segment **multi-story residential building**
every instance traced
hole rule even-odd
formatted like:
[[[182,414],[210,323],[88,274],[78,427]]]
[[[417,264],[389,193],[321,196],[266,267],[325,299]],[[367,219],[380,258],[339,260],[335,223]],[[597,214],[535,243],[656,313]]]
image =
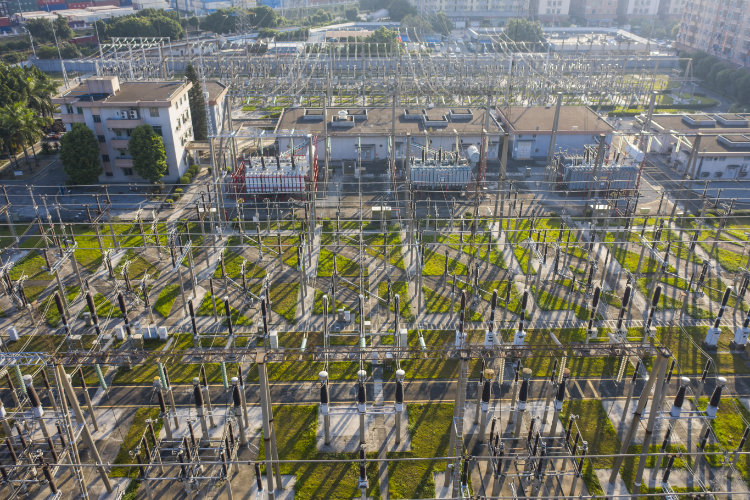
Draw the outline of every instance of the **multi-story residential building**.
[[[536,5],[537,9],[535,13],[537,19],[543,22],[547,22],[556,23],[567,19],[570,11],[570,0],[536,0]]]
[[[576,22],[591,25],[608,25],[613,24],[617,21],[618,11],[618,0],[571,0],[570,5],[570,15]]]
[[[656,16],[659,10],[660,0],[626,0],[626,6],[624,11],[628,18],[639,17],[651,17]]]
[[[685,0],[681,24],[676,40],[678,48],[702,51],[738,64],[750,65],[750,1],[744,0]]]
[[[488,20],[494,24],[513,18],[525,18],[530,16],[530,0],[411,0],[412,5],[419,10],[425,12],[443,12],[453,21],[459,23],[463,22],[470,23]]]
[[[659,8],[659,16],[666,16],[673,19],[679,19],[682,17],[683,11],[685,7],[686,0],[661,0]]]
[[[162,137],[166,154],[168,171],[162,180],[174,183],[188,168],[186,146],[193,138],[188,92],[193,85],[188,81],[130,82],[120,83],[117,76],[90,77],[85,82],[53,99],[53,103],[60,106],[62,120],[69,131],[73,123],[85,123],[96,135],[100,145],[103,173],[100,180],[108,182],[133,182],[139,179],[133,170],[133,161],[128,149],[129,138],[133,130],[139,125],[148,124]]]

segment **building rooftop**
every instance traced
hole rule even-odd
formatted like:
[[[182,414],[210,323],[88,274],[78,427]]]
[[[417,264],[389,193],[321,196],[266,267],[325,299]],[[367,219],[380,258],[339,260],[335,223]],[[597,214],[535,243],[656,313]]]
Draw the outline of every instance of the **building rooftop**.
[[[651,122],[651,128],[658,132],[665,132],[674,131],[680,133],[685,133],[692,134],[704,131],[713,134],[726,130],[735,132],[741,129],[748,128],[748,118],[750,118],[750,114],[702,114],[695,113],[691,114],[653,114]],[[636,118],[641,124],[646,118],[642,115]]]
[[[118,104],[135,104],[141,102],[168,102],[178,93],[193,84],[183,81],[162,81],[160,82],[123,82],[119,84],[119,88],[114,94],[100,93],[92,93],[91,86],[84,82],[59,96],[60,100],[67,102],[82,101],[99,101],[101,105],[105,103]]]
[[[206,81],[204,91],[208,93],[208,104],[212,106],[216,104],[217,100],[220,99],[222,95],[226,93],[228,89],[227,86],[217,81]]]
[[[556,110],[555,106],[534,106],[530,107],[518,106],[498,108],[498,116],[503,123],[508,125],[511,131],[518,134],[525,133],[532,133],[551,134]],[[612,133],[613,127],[587,106],[562,106],[558,123],[558,133],[580,133],[592,134],[603,133],[607,134]]]
[[[745,129],[741,131],[735,130],[725,134],[719,134],[703,135],[699,147],[699,155],[704,156],[733,156],[750,157],[750,129]],[[691,152],[695,137],[691,136],[686,138],[687,143],[686,147],[686,151]]]
[[[397,108],[396,125],[396,135],[408,134],[417,135],[427,132],[434,135],[480,135],[485,125],[486,109],[473,109],[470,118],[468,114],[455,115],[457,111],[466,114],[466,109],[453,109],[448,107],[427,109],[415,108]],[[365,113],[363,108],[328,108],[327,121],[328,133],[334,135],[374,135],[381,136],[390,134],[392,125],[392,107],[367,108]],[[312,132],[322,132],[324,128],[321,108],[285,108],[278,122],[277,131],[292,130]],[[502,132],[502,128],[494,117],[490,116],[489,134],[497,134]],[[429,123],[425,126],[425,115]]]

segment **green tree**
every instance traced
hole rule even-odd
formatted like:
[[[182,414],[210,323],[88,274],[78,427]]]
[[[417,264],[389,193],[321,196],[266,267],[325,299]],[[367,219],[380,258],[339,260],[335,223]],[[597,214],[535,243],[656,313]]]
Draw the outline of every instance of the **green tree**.
[[[58,42],[61,42],[69,40],[74,37],[74,32],[70,27],[67,20],[61,16],[59,14],[53,23],[53,25]]]
[[[189,92],[189,100],[193,130],[193,135],[195,139],[201,141],[206,139],[207,135],[207,125],[205,107],[205,101],[201,84],[197,73],[191,63],[187,65],[186,72],[186,77],[193,85]]]
[[[357,7],[351,7],[346,9],[344,14],[346,19],[349,21],[353,22],[357,20],[358,18],[358,11]]]
[[[49,20],[39,18],[41,19],[30,19],[25,22],[24,27],[26,28],[37,43],[48,42],[54,41],[53,26]]]
[[[509,19],[506,24],[504,31],[505,35],[511,40],[515,42],[522,42],[537,43],[543,41],[543,31],[540,23],[527,20],[528,19]]]
[[[133,159],[133,168],[140,177],[153,183],[159,182],[163,176],[167,173],[168,169],[166,161],[166,156],[162,139],[153,129],[150,125],[145,124],[135,128],[131,134],[129,145],[129,151]]]
[[[392,0],[388,6],[389,16],[392,20],[397,21],[401,21],[405,17],[410,14],[416,14],[417,12],[415,8],[406,0]]]
[[[262,5],[250,10],[251,15],[250,22],[257,27],[265,27],[270,28],[278,26],[280,23],[280,18],[272,8],[266,5]]]
[[[41,117],[50,118],[54,110],[54,107],[51,101],[51,94],[57,90],[57,84],[44,73],[34,66],[23,69],[25,80],[24,93],[27,106],[43,116]]]
[[[228,9],[220,9],[202,18],[200,25],[201,30],[210,31],[219,34],[236,32],[239,10],[232,8]]]
[[[23,149],[25,158],[28,162],[28,155],[27,146],[30,146],[34,157],[36,157],[34,145],[41,135],[43,127],[51,122],[27,107],[25,102],[16,102],[0,109],[0,137],[2,137],[6,150],[20,147]]]
[[[431,22],[433,28],[436,32],[441,34],[445,36],[448,36],[454,27],[453,23],[450,21],[444,12],[439,12],[432,17]]]
[[[165,37],[173,39],[183,38],[184,32],[175,12],[151,9],[144,9],[133,15],[120,17],[97,23],[96,27],[100,37],[105,38],[120,36]]]
[[[409,14],[401,20],[401,28],[407,28],[407,33],[411,33],[416,32],[419,36],[433,32],[433,26],[425,17],[414,14]]]
[[[100,147],[94,132],[83,123],[74,123],[71,130],[62,137],[60,156],[65,172],[73,184],[95,184],[103,171],[100,162]]]

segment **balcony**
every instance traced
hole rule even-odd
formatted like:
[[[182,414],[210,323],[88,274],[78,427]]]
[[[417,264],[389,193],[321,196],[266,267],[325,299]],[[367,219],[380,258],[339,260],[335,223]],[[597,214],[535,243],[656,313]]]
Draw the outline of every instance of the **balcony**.
[[[114,166],[120,168],[132,168],[133,166],[133,159],[115,158],[114,161]]]
[[[112,148],[117,149],[128,149],[129,145],[129,139],[127,138],[119,137],[121,138],[112,139],[110,142]]]
[[[84,116],[83,114],[65,113],[61,113],[60,117],[63,123],[85,123]]]
[[[127,119],[107,118],[106,123],[108,128],[117,129],[130,129],[135,128],[140,125],[144,124],[143,119]]]

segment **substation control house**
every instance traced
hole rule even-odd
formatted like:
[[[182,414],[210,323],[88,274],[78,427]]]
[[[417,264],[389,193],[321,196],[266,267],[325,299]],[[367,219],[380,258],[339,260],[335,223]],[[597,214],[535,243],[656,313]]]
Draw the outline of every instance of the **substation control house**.
[[[517,160],[541,160],[547,158],[555,122],[556,106],[511,106],[497,109],[497,115],[502,127],[508,131],[510,140],[510,156]],[[554,153],[560,152],[572,154],[583,154],[585,146],[598,143],[600,134],[604,134],[607,144],[611,142],[614,128],[587,106],[565,106],[561,106],[557,126]]]
[[[399,106],[393,113],[393,107],[368,108],[306,108],[301,107],[285,109],[279,119],[276,130],[280,135],[291,131],[307,133],[316,136],[318,162],[324,162],[327,137],[329,159],[334,165],[353,164],[359,160],[366,164],[388,160],[393,149],[396,160],[402,160],[407,157],[420,158],[426,145],[429,152],[459,150],[460,156],[476,162],[484,130],[487,138],[487,160],[497,160],[503,133],[503,129],[492,114],[488,115],[485,109],[454,108],[406,109]],[[280,150],[287,150],[289,145],[279,141]],[[395,147],[391,148],[391,137],[395,129]]]

